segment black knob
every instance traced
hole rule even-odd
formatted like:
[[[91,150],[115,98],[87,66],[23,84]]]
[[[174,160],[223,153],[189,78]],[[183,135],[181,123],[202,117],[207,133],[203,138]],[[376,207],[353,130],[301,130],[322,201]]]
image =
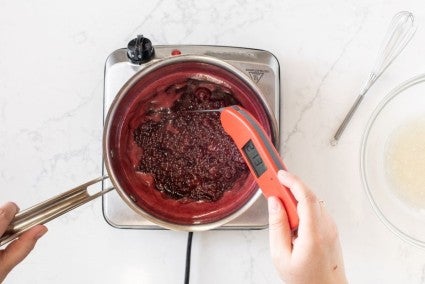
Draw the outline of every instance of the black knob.
[[[138,35],[137,38],[133,39],[128,43],[127,50],[127,55],[131,62],[135,64],[140,64],[149,61],[154,55],[154,49],[151,42],[148,38],[143,37],[143,35]]]

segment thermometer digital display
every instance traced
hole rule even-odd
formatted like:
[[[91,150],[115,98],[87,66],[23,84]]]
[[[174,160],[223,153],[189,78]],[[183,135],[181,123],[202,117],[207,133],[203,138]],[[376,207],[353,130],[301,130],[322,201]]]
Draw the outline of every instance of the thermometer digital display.
[[[242,148],[250,164],[254,170],[255,174],[257,178],[261,176],[267,169],[262,159],[254,145],[251,139]]]

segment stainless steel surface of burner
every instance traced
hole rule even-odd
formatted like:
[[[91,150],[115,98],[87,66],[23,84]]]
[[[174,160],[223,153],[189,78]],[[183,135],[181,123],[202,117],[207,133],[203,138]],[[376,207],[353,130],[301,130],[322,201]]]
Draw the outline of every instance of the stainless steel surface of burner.
[[[104,120],[112,101],[118,92],[131,76],[148,65],[165,58],[182,54],[191,54],[211,56],[222,60],[231,64],[245,73],[254,81],[261,90],[274,114],[279,126],[280,108],[280,75],[279,64],[276,58],[269,52],[262,50],[234,47],[181,45],[171,46],[154,46],[154,55],[148,62],[140,65],[131,63],[127,55],[127,49],[123,48],[115,51],[108,57],[105,64],[104,83],[104,110],[103,114]],[[112,226],[118,228],[147,229],[163,229],[145,219],[128,207],[115,191],[114,191],[102,197],[103,213],[106,221]],[[267,201],[262,195],[245,213],[226,224],[218,228],[218,230],[239,229],[262,229],[268,227]],[[104,182],[103,187],[109,186],[110,181]],[[107,172],[103,167],[103,173]]]

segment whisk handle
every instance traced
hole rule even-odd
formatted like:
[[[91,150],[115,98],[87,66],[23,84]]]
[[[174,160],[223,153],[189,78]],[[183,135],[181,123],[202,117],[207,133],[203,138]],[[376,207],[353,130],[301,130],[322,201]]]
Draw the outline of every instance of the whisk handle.
[[[349,111],[346,115],[343,121],[336,132],[331,141],[331,145],[334,146],[337,144],[339,139],[346,127],[349,123],[353,115],[362,101],[364,97],[364,94],[360,94],[362,95],[359,95],[353,104]]]

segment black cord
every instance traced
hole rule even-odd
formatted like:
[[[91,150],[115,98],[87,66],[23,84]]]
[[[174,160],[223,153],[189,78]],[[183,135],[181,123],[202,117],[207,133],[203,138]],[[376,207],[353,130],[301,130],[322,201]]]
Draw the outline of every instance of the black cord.
[[[193,232],[189,232],[188,235],[187,243],[186,256],[185,275],[185,277],[184,284],[189,284],[190,273],[190,269],[191,263],[190,265],[191,259],[191,252],[192,242]]]

